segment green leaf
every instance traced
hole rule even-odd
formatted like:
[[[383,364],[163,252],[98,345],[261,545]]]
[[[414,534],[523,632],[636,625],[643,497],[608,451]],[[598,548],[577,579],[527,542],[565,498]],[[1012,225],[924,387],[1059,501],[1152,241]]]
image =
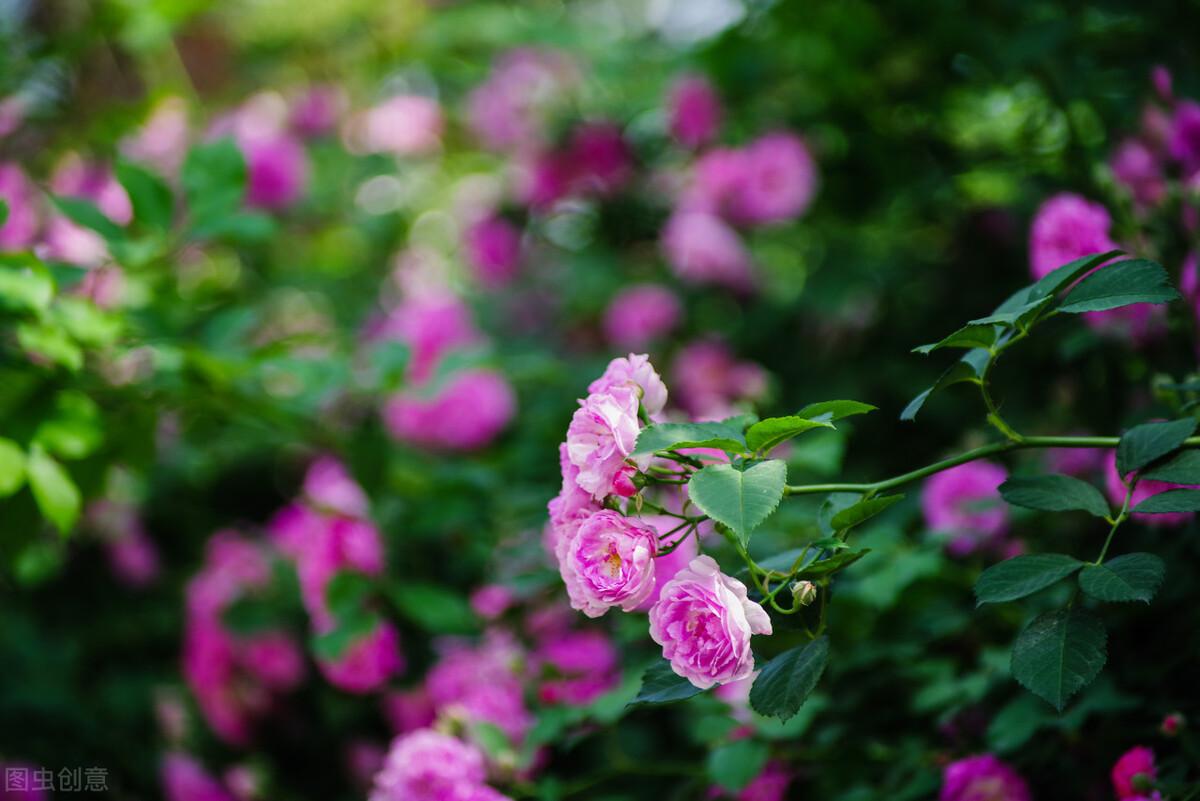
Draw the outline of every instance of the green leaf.
[[[246,166],[242,154],[231,138],[196,145],[188,154],[182,168],[181,179],[185,196],[192,219],[197,222],[226,216],[241,206],[245,192],[246,178]]]
[[[1194,489],[1172,489],[1150,496],[1137,505],[1132,511],[1138,514],[1182,513],[1200,511],[1200,490]]]
[[[54,318],[70,336],[83,345],[99,347],[112,343],[120,333],[121,321],[119,316],[111,312],[104,311],[87,299],[75,297],[61,297],[53,308]]]
[[[48,272],[40,264],[35,267],[0,267],[0,307],[16,312],[42,312],[48,308],[54,295],[54,283]]]
[[[104,435],[99,410],[95,403],[84,394],[74,391],[62,391],[56,399],[54,413],[38,426],[32,441],[61,459],[81,459],[93,454],[103,441]]]
[[[1070,476],[1058,474],[1010,477],[998,488],[1003,499],[1013,505],[1045,511],[1062,511],[1081,510],[1102,518],[1107,517],[1110,512],[1108,504],[1101,492],[1091,484]]]
[[[71,197],[51,196],[54,204],[65,216],[78,225],[91,230],[99,234],[107,241],[121,241],[125,236],[124,230],[105,215],[90,201],[79,198]]]
[[[66,332],[61,328],[47,324],[30,322],[17,325],[17,339],[23,349],[50,362],[61,366],[73,372],[79,370],[83,364],[83,352],[79,346],[67,336]]]
[[[835,492],[827,496],[818,509],[817,522],[819,530],[827,537],[832,537],[836,532],[833,526],[833,519],[838,513],[855,505],[862,499],[862,493],[844,492]]]
[[[860,501],[836,513],[831,520],[831,526],[836,531],[842,531],[858,525],[883,511],[904,498],[903,493],[893,495],[876,497]]]
[[[1084,564],[1072,556],[1060,554],[1032,554],[1017,556],[990,567],[982,573],[975,586],[977,606],[1014,600],[1025,597],[1053,584],[1079,570]]]
[[[1165,577],[1166,567],[1162,559],[1155,555],[1147,553],[1133,553],[1116,557],[1099,565],[1089,565],[1080,573],[1079,583],[1084,592],[1097,600],[1114,602],[1139,601],[1149,603],[1160,587]]]
[[[1141,259],[1130,259],[1102,267],[1081,280],[1066,296],[1058,310],[1067,313],[1077,313],[1106,310],[1138,303],[1162,304],[1180,298],[1177,291],[1170,285],[1168,275],[1162,266],[1152,261]]]
[[[342,570],[335,574],[328,583],[325,590],[327,606],[335,619],[347,617],[362,609],[375,589],[375,582],[368,576],[353,570]]]
[[[24,484],[26,473],[26,460],[25,453],[17,443],[5,438],[0,438],[0,498],[9,496],[16,492]]]
[[[27,477],[35,500],[43,515],[64,535],[73,527],[78,518],[81,506],[81,498],[79,490],[65,469],[39,446],[34,444],[29,451],[26,467]]]
[[[237,209],[224,214],[214,214],[198,219],[191,229],[191,237],[202,240],[228,240],[236,243],[251,244],[268,240],[276,231],[275,221],[265,214]]]
[[[9,206],[6,200],[0,197],[0,227],[2,227],[7,221],[9,214]]]
[[[1155,480],[1179,484],[1185,484],[1200,485],[1200,450],[1190,449],[1182,451],[1167,461],[1140,474],[1140,479]]]
[[[1051,296],[1102,264],[1123,254],[1121,250],[1115,249],[1109,251],[1079,258],[1057,268],[1040,279],[1030,287],[1029,298],[1035,300]]]
[[[832,400],[809,404],[797,412],[797,416],[818,422],[833,422],[848,417],[875,411],[877,407],[869,404],[851,400]]]
[[[708,465],[694,474],[688,484],[689,498],[703,513],[733,530],[743,545],[748,542],[750,534],[775,510],[783,496],[787,477],[786,464],[779,459],[737,466],[727,464]]]
[[[155,174],[138,165],[126,162],[119,162],[115,168],[116,177],[130,198],[135,221],[159,232],[165,232],[170,229],[173,215],[173,195],[169,186]]]
[[[745,441],[750,450],[757,452],[767,452],[783,442],[815,428],[833,428],[832,422],[816,421],[799,416],[786,416],[766,419],[752,425],[746,432]]]
[[[963,348],[970,349],[991,347],[995,343],[997,336],[997,327],[992,324],[968,324],[937,342],[919,346],[913,349],[914,353],[926,354],[944,348]]]
[[[739,792],[749,784],[762,770],[770,754],[767,744],[751,738],[744,738],[719,746],[710,752],[707,759],[707,773],[712,782],[731,792]]]
[[[805,566],[795,574],[794,578],[798,580],[818,578],[837,572],[855,563],[870,553],[871,548],[857,550],[841,550],[826,559],[815,561]]]
[[[1069,698],[1093,680],[1105,664],[1107,635],[1104,626],[1096,617],[1078,608],[1072,608],[1045,613],[1034,619],[1019,635],[1014,645],[1011,663],[1012,674],[1020,684],[1052,705],[1061,712]]]
[[[701,423],[662,423],[649,425],[640,432],[633,452],[634,456],[682,448],[713,448],[738,453],[746,451],[746,444],[741,429],[725,421]]]
[[[689,698],[699,694],[701,690],[686,679],[676,674],[672,669],[670,663],[664,660],[659,660],[650,666],[643,675],[641,687],[630,705],[671,703]]]
[[[395,584],[388,588],[388,595],[400,613],[425,630],[437,634],[466,634],[478,631],[478,622],[467,601],[459,594],[439,585],[406,581],[402,584]]]
[[[1186,418],[1174,421],[1147,423],[1130,428],[1120,439],[1117,450],[1117,471],[1123,476],[1141,468],[1179,448],[1195,431],[1198,422],[1193,418]]]
[[[826,666],[828,655],[828,639],[822,636],[804,645],[788,650],[772,659],[762,670],[754,682],[749,697],[750,706],[760,714],[767,717],[777,717],[785,721],[794,716],[806,699],[816,686]]]
[[[978,382],[991,356],[987,349],[976,349],[967,352],[961,359],[950,366],[932,386],[913,399],[901,413],[900,418],[904,422],[914,420],[929,397],[935,392],[958,383],[967,382]]]
[[[353,644],[374,631],[381,621],[377,614],[361,611],[338,620],[335,628],[327,632],[313,636],[311,643],[312,651],[317,658],[326,661],[333,661],[341,658]]]

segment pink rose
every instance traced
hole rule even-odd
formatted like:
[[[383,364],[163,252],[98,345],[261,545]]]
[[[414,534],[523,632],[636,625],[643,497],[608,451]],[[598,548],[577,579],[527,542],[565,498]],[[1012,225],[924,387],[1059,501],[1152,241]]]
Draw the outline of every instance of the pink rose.
[[[160,775],[163,795],[168,801],[233,801],[234,797],[219,780],[206,771],[203,765],[191,755],[181,752],[167,753],[162,760]]]
[[[590,394],[575,412],[568,428],[566,440],[568,458],[578,469],[577,484],[599,501],[612,494],[614,482],[634,449],[640,429],[638,417],[639,393],[637,388],[629,386],[613,386],[608,392]]]
[[[465,236],[466,256],[477,278],[485,286],[494,288],[508,283],[514,278],[520,265],[521,255],[521,230],[499,215],[491,215],[477,221],[467,229]]]
[[[720,419],[735,414],[735,404],[742,401],[759,399],[767,390],[767,375],[762,367],[752,362],[738,360],[728,345],[721,340],[707,339],[689,343],[679,350],[671,366],[670,375],[675,392],[676,403],[695,418],[706,420]]]
[[[719,99],[711,84],[702,76],[691,75],[680,78],[671,88],[668,99],[669,129],[673,137],[684,147],[695,148],[707,143],[716,135],[721,119],[721,108]]]
[[[305,191],[309,178],[308,158],[303,145],[296,139],[286,134],[267,136],[243,136],[238,143],[245,159],[247,172],[246,203],[252,207],[268,210],[280,210],[295,203]]]
[[[1191,177],[1200,167],[1200,104],[1189,100],[1178,103],[1171,121],[1168,145],[1171,156],[1180,163],[1185,178]]]
[[[661,246],[665,257],[677,276],[685,282],[697,284],[716,284],[740,292],[752,290],[756,282],[750,256],[738,234],[718,216],[703,211],[675,211],[668,220],[661,233]]]
[[[448,801],[462,797],[473,787],[483,783],[486,773],[483,754],[474,746],[450,736],[430,729],[422,729],[397,737],[391,745],[382,769],[375,777],[374,786],[369,797],[370,801]]]
[[[535,660],[549,675],[537,689],[540,700],[547,704],[585,705],[615,686],[619,677],[619,662],[617,650],[607,635],[599,631],[569,631],[551,634],[538,648],[534,655]]]
[[[649,612],[650,636],[663,647],[664,657],[669,660],[673,671],[701,689],[745,678],[755,670],[750,644],[752,634],[772,634],[771,620],[760,605],[748,599],[745,584],[721,573],[716,562],[710,556],[699,556],[663,588],[658,602]]]
[[[1152,750],[1143,746],[1136,746],[1123,754],[1112,767],[1111,776],[1114,791],[1120,801],[1145,796],[1149,788],[1145,786],[1139,787],[1139,784],[1153,785],[1157,778],[1154,754]]]
[[[574,131],[566,158],[573,168],[573,189],[589,194],[608,195],[621,188],[633,175],[633,156],[618,125],[607,122],[592,122],[581,125]]]
[[[556,554],[572,607],[591,617],[603,616],[611,606],[619,606],[625,611],[635,610],[655,588],[655,556],[657,548],[657,531],[651,527],[610,510],[601,510],[584,520],[570,539],[562,539],[557,543]]]
[[[186,155],[190,135],[187,103],[182,97],[170,96],[158,102],[139,130],[121,142],[121,152],[132,160],[149,166],[165,177],[173,177],[177,175]]]
[[[1123,503],[1126,493],[1126,488],[1117,472],[1115,451],[1109,451],[1105,461],[1105,478],[1107,494],[1111,503],[1118,507]],[[1181,512],[1177,513],[1151,514],[1145,513],[1131,515],[1135,519],[1145,525],[1157,527],[1176,527],[1184,525],[1194,517],[1194,513]],[[1185,487],[1185,485],[1153,480],[1140,480],[1137,485],[1130,500],[1131,509],[1150,497],[1166,491]]]
[[[1110,167],[1116,180],[1127,188],[1137,208],[1143,209],[1157,205],[1164,200],[1167,192],[1167,186],[1162,167],[1156,154],[1139,138],[1130,138],[1122,142],[1113,153],[1110,159]]]
[[[1031,226],[1029,247],[1030,269],[1034,278],[1039,279],[1060,266],[1084,256],[1108,251],[1117,248],[1110,235],[1111,218],[1104,207],[1073,193],[1060,193],[1048,199],[1039,207]]]
[[[946,766],[943,772],[943,782],[938,801],[1020,801],[1030,801],[1031,796],[1026,782],[1011,766],[988,753],[955,761]]]
[[[1008,508],[1000,498],[997,488],[1007,479],[1007,472],[1001,465],[983,461],[976,461],[960,465],[932,476],[927,480],[922,493],[921,502],[927,528],[932,531],[949,535],[948,552],[955,556],[963,556],[993,544],[1005,534],[1008,524]]]
[[[749,145],[745,152],[744,172],[739,181],[729,210],[734,222],[750,225],[760,225],[783,222],[797,218],[806,211],[817,190],[817,168],[805,142],[791,133],[773,133],[762,137]]]
[[[602,376],[591,383],[588,388],[589,393],[596,394],[609,393],[614,387],[632,387],[639,390],[641,405],[649,416],[653,417],[661,413],[667,402],[668,390],[646,354],[631,354],[627,356],[614,359],[610,362]]]
[[[395,394],[386,401],[383,411],[384,422],[390,433],[398,440],[430,448],[463,451],[477,450],[491,443],[508,424],[516,413],[516,398],[511,386],[500,372],[484,369],[470,369],[453,374],[432,396],[426,396],[419,390],[406,390]]]
[[[39,223],[38,202],[38,194],[35,186],[25,175],[18,165],[11,163],[0,163],[0,199],[7,204],[8,212],[6,220],[0,224],[0,251],[19,250],[27,247],[32,244],[36,236]]]
[[[304,493],[315,506],[326,511],[350,517],[366,517],[368,509],[368,500],[362,489],[349,474],[342,463],[332,456],[324,455],[315,460],[310,466],[304,478]]]
[[[440,147],[445,125],[442,110],[435,99],[419,95],[398,95],[387,99],[350,120],[345,129],[345,138],[353,152],[388,153],[399,156],[415,156],[437,151]]]
[[[335,660],[319,660],[321,671],[329,682],[345,692],[363,694],[379,690],[393,675],[403,671],[405,663],[400,647],[399,635],[394,626],[386,621],[380,621],[372,631],[356,640]]]
[[[654,284],[639,284],[625,288],[612,299],[604,315],[603,326],[606,338],[613,345],[624,348],[641,348],[670,332],[678,323],[682,309],[678,297],[670,290],[663,286]]]
[[[658,555],[655,560],[655,586],[637,611],[648,611],[658,600],[664,587],[682,570],[686,568],[699,554],[699,547],[696,536],[688,534],[686,538],[668,553]],[[664,535],[676,528],[680,522],[677,518],[664,515],[653,515],[642,518],[642,521],[654,527],[660,536]],[[677,532],[669,539],[661,542],[661,547],[665,548],[675,543],[686,530]]]

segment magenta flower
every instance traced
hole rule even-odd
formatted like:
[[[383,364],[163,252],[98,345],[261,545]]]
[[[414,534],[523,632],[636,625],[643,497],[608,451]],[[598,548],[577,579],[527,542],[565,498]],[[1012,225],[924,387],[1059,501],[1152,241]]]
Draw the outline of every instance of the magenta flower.
[[[1170,154],[1181,166],[1185,179],[1190,177],[1200,169],[1200,103],[1188,100],[1178,103],[1171,120],[1168,146]]]
[[[437,714],[470,721],[491,723],[497,726],[515,743],[520,741],[533,723],[533,719],[524,702],[524,685],[519,671],[523,654],[514,641],[505,632],[489,631],[483,642],[473,646],[454,641],[444,646],[444,654],[426,676],[425,687],[429,700]]]
[[[955,761],[946,766],[943,772],[943,782],[938,801],[1032,801],[1026,781],[1010,766],[988,753]]]
[[[287,133],[265,136],[244,136],[238,142],[246,162],[247,176],[246,203],[253,207],[268,210],[279,210],[290,206],[300,198],[306,189],[309,178],[309,167],[307,154],[302,143]]]
[[[683,309],[678,298],[670,289],[656,284],[637,284],[625,288],[612,299],[604,315],[603,326],[606,338],[610,344],[622,348],[640,349],[669,333],[677,325]]]
[[[345,112],[348,103],[345,91],[339,86],[332,84],[320,84],[309,87],[293,100],[290,110],[290,124],[293,130],[302,137],[309,138],[328,134],[334,129]]]
[[[486,287],[494,288],[507,284],[515,277],[521,261],[521,230],[502,217],[491,215],[474,222],[465,233],[465,250],[468,261],[479,281]]]
[[[368,500],[366,494],[350,475],[343,464],[333,456],[323,455],[315,460],[309,467],[304,479],[303,490],[309,501],[317,508],[328,512],[345,516],[363,518],[367,516],[368,508]]]
[[[367,634],[354,641],[338,658],[331,660],[319,660],[320,669],[330,684],[346,692],[361,694],[373,692],[383,687],[392,676],[403,671],[406,663],[401,652],[398,632],[392,624],[382,620]]]
[[[994,543],[1005,534],[1008,524],[1008,507],[1000,500],[998,488],[1007,477],[1007,471],[1001,466],[985,460],[966,463],[931,476],[925,483],[921,500],[926,526],[932,531],[949,535],[947,550],[953,556],[964,556]]]
[[[607,122],[591,122],[579,126],[573,133],[566,157],[573,169],[573,188],[577,191],[601,196],[610,194],[621,188],[633,175],[633,155],[618,125]]]
[[[202,764],[191,755],[181,752],[171,752],[164,756],[161,765],[160,776],[163,795],[167,801],[234,801],[234,797],[219,780],[206,771]]]
[[[669,129],[673,137],[684,147],[697,148],[709,142],[717,134],[722,117],[720,101],[711,84],[703,76],[689,75],[678,79],[670,89],[668,100]]]
[[[1198,267],[1197,252],[1191,251],[1185,258],[1181,268],[1179,283],[1179,289],[1185,300],[1191,307],[1195,317],[1200,321],[1200,271]]]
[[[490,150],[507,151],[541,147],[544,143],[548,113],[577,79],[575,68],[565,56],[553,51],[522,48],[505,53],[497,62],[487,80],[472,91],[467,101],[468,123],[475,136]]]
[[[626,357],[619,357],[612,360],[601,377],[592,382],[588,388],[589,394],[608,394],[615,388],[635,388],[640,396],[640,402],[647,415],[653,418],[661,413],[666,404],[668,396],[667,388],[649,360],[648,355],[631,353]]]
[[[248,637],[238,645],[239,661],[246,670],[253,675],[267,688],[274,691],[286,691],[297,687],[303,680],[305,673],[305,661],[303,652],[295,640],[288,634],[278,631],[264,631]]]
[[[729,211],[734,222],[749,225],[764,225],[796,219],[806,211],[816,193],[818,180],[817,167],[803,139],[789,133],[782,132],[765,135],[752,143],[745,149],[744,172],[737,183]]]
[[[478,345],[482,340],[482,336],[473,322],[470,311],[463,301],[451,294],[441,293],[408,297],[368,334],[373,339],[396,340],[408,346],[410,353],[406,376],[411,383],[420,384],[432,377],[443,357],[453,350]]]
[[[107,166],[85,161],[76,154],[69,154],[57,166],[50,180],[51,191],[56,195],[78,198],[92,202],[102,214],[118,225],[126,225],[132,220],[132,206],[128,196]],[[76,224],[63,215],[54,213],[49,219],[42,233],[47,257],[89,268],[98,266],[109,258],[107,246],[99,234]]]
[[[1110,236],[1111,218],[1104,207],[1073,193],[1060,193],[1048,199],[1039,208],[1031,224],[1029,250],[1030,267],[1033,277],[1038,280],[1058,267],[1081,257],[1109,251],[1117,247]]]
[[[1117,470],[1115,451],[1109,451],[1105,463],[1105,475],[1106,489],[1110,502],[1119,508],[1125,499],[1126,489]],[[1149,514],[1145,513],[1133,514],[1132,518],[1148,526],[1163,527],[1177,527],[1187,524],[1196,514],[1188,512]],[[1131,509],[1150,497],[1172,489],[1182,488],[1187,486],[1168,482],[1152,480],[1139,480],[1130,500]]]
[[[620,474],[635,446],[640,429],[638,414],[640,392],[636,387],[615,386],[605,393],[593,393],[583,400],[573,416],[567,432],[566,442],[568,458],[577,469],[576,483],[600,502],[613,492],[614,481]]]
[[[753,634],[772,634],[771,620],[760,605],[748,599],[745,585],[733,578],[722,574],[716,562],[709,556],[699,556],[663,588],[658,602],[649,612],[650,636],[663,647],[664,658],[670,661],[673,671],[701,689],[745,678],[754,671],[754,659],[749,645]]]
[[[547,675],[538,688],[538,695],[542,703],[583,706],[614,687],[619,679],[619,662],[617,650],[608,636],[598,630],[556,632],[539,645],[533,657]]]
[[[727,344],[720,340],[708,339],[689,343],[679,350],[670,368],[670,376],[677,404],[695,418],[707,420],[719,419],[734,414],[737,402],[757,399],[767,391],[767,376],[762,367],[751,362],[739,362]]]
[[[455,801],[469,796],[465,794],[485,781],[486,773],[483,754],[476,747],[448,735],[429,729],[423,729],[397,737],[391,745],[383,767],[376,776],[369,801]]]
[[[784,801],[789,786],[792,780],[792,775],[782,763],[776,761],[768,762],[763,769],[736,797],[736,801]]]
[[[503,615],[516,601],[512,590],[502,584],[491,584],[479,587],[470,595],[469,602],[472,609],[475,613],[486,620],[494,620]]]
[[[32,245],[36,237],[39,224],[38,197],[36,187],[16,164],[5,162],[0,164],[0,199],[7,205],[8,213],[6,220],[0,226],[0,251],[21,250]]]
[[[178,174],[187,152],[190,136],[188,109],[186,101],[182,97],[170,96],[158,102],[139,130],[121,142],[121,152],[130,159],[150,167],[165,177],[171,178]]]
[[[473,369],[460,371],[449,378],[429,397],[420,390],[405,390],[391,396],[386,402],[382,411],[385,424],[392,436],[398,440],[429,448],[462,451],[478,450],[490,444],[507,426],[516,412],[517,401],[511,386],[501,372],[485,369]]]
[[[1145,746],[1136,746],[1123,754],[1112,767],[1111,778],[1115,794],[1120,801],[1147,797],[1153,785],[1157,780],[1154,752]]]
[[[655,560],[655,586],[637,611],[648,611],[658,601],[662,590],[679,572],[687,567],[699,554],[699,547],[696,536],[689,535],[668,553],[657,556]],[[670,532],[678,526],[678,519],[664,515],[652,515],[641,518],[642,522],[654,527],[660,536]],[[662,542],[661,546],[666,547],[677,541],[680,534],[676,533],[671,539]]]
[[[158,548],[139,523],[122,536],[106,540],[106,550],[110,566],[117,579],[127,586],[137,588],[148,586],[158,578],[161,568]]]
[[[661,232],[660,242],[665,257],[675,273],[683,281],[696,284],[715,284],[740,292],[750,291],[756,283],[750,255],[736,231],[715,214],[684,210],[673,213]]]
[[[1152,149],[1139,138],[1129,138],[1122,142],[1113,153],[1110,159],[1110,167],[1116,180],[1128,189],[1136,206],[1142,209],[1156,206],[1164,200],[1167,192],[1167,185],[1159,159]]]
[[[559,540],[556,551],[561,575],[565,583],[572,607],[591,617],[603,616],[611,606],[619,606],[625,611],[632,611],[642,604],[655,587],[655,556],[657,548],[657,530],[611,510],[602,510],[590,516],[580,524],[572,538]]]
[[[370,153],[388,153],[399,156],[414,156],[428,154],[440,148],[445,126],[444,115],[436,99],[418,95],[398,95],[387,99],[350,120],[346,129],[346,138],[351,151]]]

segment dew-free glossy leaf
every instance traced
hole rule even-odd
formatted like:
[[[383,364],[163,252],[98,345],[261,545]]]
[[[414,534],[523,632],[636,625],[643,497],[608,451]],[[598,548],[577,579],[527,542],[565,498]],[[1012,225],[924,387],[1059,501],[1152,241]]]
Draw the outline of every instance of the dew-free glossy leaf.
[[[1010,477],[999,488],[1000,494],[1009,504],[1045,511],[1062,511],[1081,510],[1102,518],[1107,516],[1110,511],[1108,504],[1101,492],[1091,484],[1070,476],[1058,474]]]
[[[1070,575],[1082,567],[1083,563],[1071,556],[1062,554],[1031,554],[1017,556],[990,567],[982,573],[975,586],[978,606],[988,603],[998,603],[1022,598],[1051,585]]]
[[[1072,696],[1093,680],[1105,664],[1107,634],[1101,621],[1084,610],[1073,608],[1045,613],[1034,619],[1019,635],[1014,645],[1011,662],[1012,675],[1022,685],[1061,711]]]
[[[26,466],[27,478],[36,503],[44,516],[64,535],[68,533],[78,518],[81,505],[81,495],[75,484],[65,469],[39,446],[35,445],[29,451]]]
[[[25,483],[26,469],[26,460],[25,453],[17,443],[5,438],[0,438],[0,498],[6,497],[16,492]]]
[[[1077,313],[1106,310],[1138,303],[1162,304],[1180,298],[1177,291],[1170,285],[1167,273],[1159,263],[1143,259],[1131,259],[1108,265],[1097,270],[1081,280],[1066,296],[1058,310],[1067,313]]]
[[[1189,449],[1182,451],[1165,462],[1141,473],[1139,478],[1182,484],[1200,485],[1200,449]]]
[[[693,475],[688,486],[690,500],[705,514],[733,530],[744,546],[748,542],[750,534],[775,510],[783,496],[787,476],[786,464],[779,459],[743,465],[719,464],[706,466]]]
[[[1200,489],[1172,489],[1150,496],[1137,505],[1132,511],[1139,514],[1183,513],[1200,511]]]
[[[1029,298],[1033,300],[1051,296],[1100,265],[1123,254],[1121,250],[1115,249],[1109,251],[1079,258],[1061,266],[1044,276],[1030,287]]]
[[[870,404],[852,400],[832,400],[809,404],[797,412],[797,416],[820,422],[833,422],[848,417],[875,411],[878,408]]]
[[[760,714],[767,717],[777,717],[785,721],[794,716],[806,699],[816,686],[826,666],[828,655],[828,639],[822,636],[806,644],[786,651],[772,659],[762,670],[752,686],[749,698],[751,707]]]
[[[1119,473],[1123,475],[1141,468],[1179,448],[1196,430],[1197,422],[1193,417],[1165,422],[1154,422],[1135,426],[1124,433],[1120,439],[1117,450],[1117,466]]]
[[[834,428],[830,422],[816,421],[799,416],[785,416],[765,419],[752,425],[746,430],[745,441],[750,450],[767,452],[783,442],[815,428]]]
[[[630,705],[643,704],[664,704],[687,699],[700,693],[701,689],[694,686],[691,682],[675,673],[667,661],[661,660],[651,665],[644,673],[640,690]]]
[[[1133,553],[1116,557],[1098,565],[1089,565],[1079,575],[1079,586],[1090,596],[1099,600],[1112,602],[1141,601],[1149,603],[1161,585],[1167,569],[1162,559],[1155,555],[1147,553]]]
[[[903,493],[894,495],[875,497],[860,501],[837,512],[831,519],[831,527],[836,531],[842,531],[853,527],[875,516],[904,498]]]
[[[740,428],[727,422],[722,421],[699,423],[662,423],[649,425],[641,431],[633,451],[634,455],[644,455],[660,451],[684,448],[712,448],[740,453],[748,447]]]
[[[996,325],[986,324],[969,324],[961,328],[937,342],[919,346],[912,350],[917,353],[924,354],[946,348],[989,348],[995,343],[997,335]]]
[[[932,386],[914,398],[901,413],[900,419],[904,421],[912,421],[920,411],[930,395],[935,392],[955,384],[970,381],[977,382],[990,358],[990,352],[985,349],[976,349],[967,352],[961,359],[950,366]]]

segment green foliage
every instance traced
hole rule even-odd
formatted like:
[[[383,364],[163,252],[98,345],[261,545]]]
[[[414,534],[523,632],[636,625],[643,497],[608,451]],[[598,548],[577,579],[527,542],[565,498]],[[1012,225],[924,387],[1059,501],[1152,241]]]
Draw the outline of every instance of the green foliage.
[[[79,490],[65,469],[38,445],[30,447],[25,468],[31,491],[42,514],[64,535],[70,532],[79,516],[82,502]]]
[[[852,400],[833,400],[808,404],[798,412],[797,416],[817,422],[835,422],[844,418],[869,413],[877,409],[874,405]]]
[[[759,453],[766,453],[786,441],[815,428],[834,428],[830,422],[813,420],[800,416],[787,416],[765,419],[750,426],[746,431],[745,440],[750,450]]]
[[[689,699],[702,691],[685,678],[678,675],[673,671],[669,662],[660,659],[649,666],[643,674],[640,688],[635,698],[631,701],[631,705],[642,704],[664,704]]]
[[[467,601],[461,595],[436,584],[407,581],[403,583],[393,584],[387,588],[387,594],[400,614],[425,630],[434,633],[466,634],[478,630],[478,622]]]
[[[1150,496],[1134,507],[1133,512],[1140,514],[1182,513],[1200,511],[1200,490],[1192,489],[1173,489]]]
[[[984,571],[975,585],[977,605],[1010,601],[1025,597],[1060,581],[1083,567],[1083,563],[1073,557],[1062,554],[1029,554],[1014,557],[991,567]]]
[[[833,516],[830,523],[832,529],[841,532],[857,526],[882,512],[904,498],[903,494],[892,495],[875,497],[859,501],[838,511]]]
[[[756,740],[747,738],[735,741],[714,749],[709,755],[707,763],[707,773],[712,782],[731,792],[739,792],[757,776],[765,765],[770,753],[766,744]]]
[[[1072,608],[1041,614],[1023,629],[1014,644],[1011,667],[1014,678],[1025,687],[1061,711],[1069,699],[1095,678],[1105,663],[1107,634],[1101,621],[1084,610]]]
[[[1122,476],[1142,468],[1179,448],[1196,430],[1197,420],[1190,418],[1172,421],[1148,423],[1133,427],[1122,435],[1117,450],[1117,470]]]
[[[0,497],[6,497],[13,494],[22,487],[25,481],[26,469],[26,458],[24,452],[18,444],[8,439],[0,438]]]
[[[1044,511],[1065,511],[1080,510],[1105,519],[1110,513],[1107,501],[1097,488],[1077,478],[1059,474],[1011,477],[1000,486],[999,490],[1004,500],[1013,505]]]
[[[786,721],[795,715],[815,688],[825,670],[829,651],[828,638],[821,636],[803,645],[789,650],[772,659],[761,671],[752,686],[749,698],[751,706],[757,713],[767,717],[776,717]]]
[[[1128,601],[1141,601],[1149,603],[1161,585],[1167,569],[1162,559],[1152,554],[1144,553],[1134,553],[1116,557],[1098,565],[1087,565],[1079,575],[1079,586],[1090,596],[1098,600],[1119,602]]]
[[[689,499],[706,515],[730,528],[744,547],[753,531],[776,509],[783,496],[787,478],[786,463],[781,460],[769,460],[760,462],[748,462],[736,465],[726,464],[708,465],[694,474],[689,483]]]
[[[174,198],[170,187],[155,174],[135,164],[121,161],[115,168],[117,178],[128,194],[131,202],[135,222],[159,233],[165,233],[170,229],[173,217]]]
[[[1168,460],[1140,473],[1138,478],[1182,484],[1200,484],[1200,450],[1185,450]]]
[[[1138,303],[1160,304],[1179,299],[1179,293],[1171,286],[1165,269],[1157,263],[1144,259],[1122,261],[1103,267],[1085,278],[1069,291],[1058,310],[1065,313],[1077,313],[1108,310]]]
[[[649,425],[640,431],[633,455],[642,455],[683,448],[712,448],[739,453],[745,450],[747,444],[740,427],[729,421],[702,423],[662,423]]]

